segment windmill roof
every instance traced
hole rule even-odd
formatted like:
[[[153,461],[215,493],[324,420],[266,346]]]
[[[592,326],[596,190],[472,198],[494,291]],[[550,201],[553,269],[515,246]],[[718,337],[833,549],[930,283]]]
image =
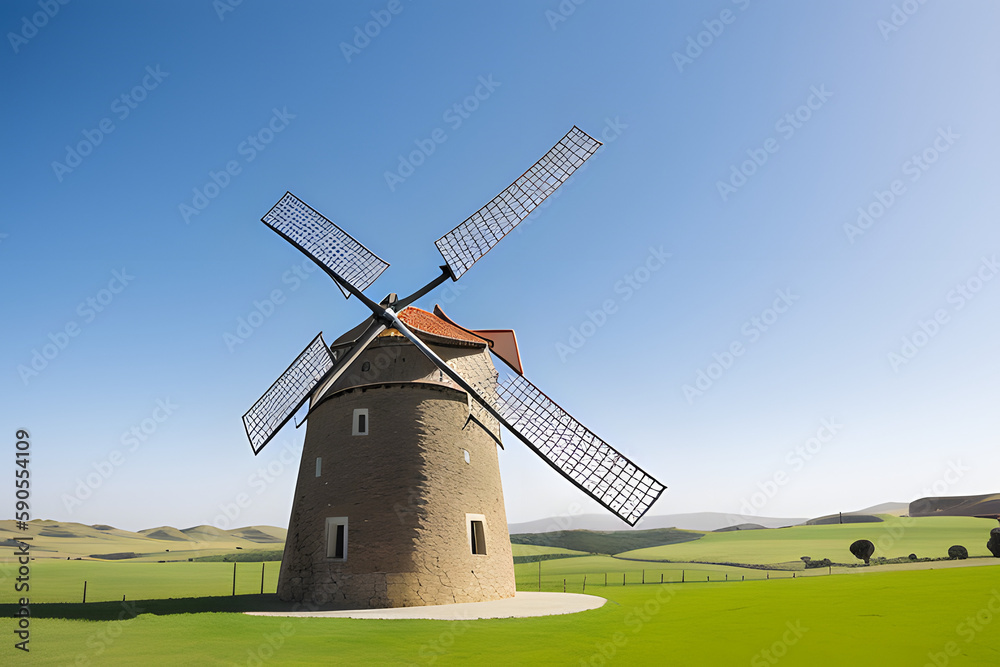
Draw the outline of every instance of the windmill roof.
[[[410,328],[418,332],[449,341],[475,345],[484,347],[488,345],[487,341],[438,317],[432,313],[410,306],[398,313],[398,317]]]

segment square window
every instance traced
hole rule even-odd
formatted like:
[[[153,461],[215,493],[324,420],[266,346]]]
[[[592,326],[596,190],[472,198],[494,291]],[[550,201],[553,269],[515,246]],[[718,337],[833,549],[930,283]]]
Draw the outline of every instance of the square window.
[[[359,435],[364,436],[368,435],[369,431],[368,409],[355,409],[353,413],[353,418],[352,435],[358,436]]]
[[[487,555],[485,533],[485,517],[480,514],[467,514],[467,531],[468,541],[473,555]]]
[[[326,520],[326,554],[327,558],[338,560],[346,560],[348,541],[347,537],[348,533],[348,521],[347,517],[328,517]]]

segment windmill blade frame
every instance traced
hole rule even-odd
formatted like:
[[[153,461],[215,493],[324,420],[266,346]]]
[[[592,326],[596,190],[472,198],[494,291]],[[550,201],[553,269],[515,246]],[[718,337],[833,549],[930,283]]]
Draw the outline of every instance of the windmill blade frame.
[[[456,281],[522,221],[591,157],[602,144],[575,126],[513,183],[468,218],[435,242],[451,273],[452,279]]]
[[[352,286],[357,292],[362,292],[373,283],[389,265],[344,230],[287,190],[285,195],[262,217],[261,221],[314,261],[330,275],[346,298],[353,292],[344,284]]]
[[[243,421],[254,455],[258,454],[308,399],[312,391],[335,368],[335,361],[320,332],[306,347],[243,416]]]
[[[499,384],[497,397],[486,396],[433,351],[401,321],[390,308],[384,312],[392,325],[446,375],[452,379],[487,411],[553,468],[585,493],[631,526],[635,525],[667,488],[618,451],[599,438],[521,375],[512,381],[517,388],[504,390]],[[548,424],[550,431],[540,444],[531,436],[540,434],[539,423]],[[561,443],[569,432],[573,438],[571,451],[565,443],[557,447],[553,437]],[[543,413],[546,419],[533,423],[524,419],[525,414],[537,417]],[[569,459],[584,464],[583,469],[578,466],[564,467]],[[577,458],[558,456],[566,451],[581,453]]]

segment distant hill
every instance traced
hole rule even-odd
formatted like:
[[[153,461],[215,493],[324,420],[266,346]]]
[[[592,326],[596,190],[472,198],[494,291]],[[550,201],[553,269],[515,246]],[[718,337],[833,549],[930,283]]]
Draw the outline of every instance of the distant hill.
[[[873,515],[880,514],[887,514],[895,516],[900,516],[909,512],[909,503],[901,502],[887,502],[852,512],[852,514],[869,514]]]
[[[986,495],[941,497],[926,497],[914,501],[909,504],[909,513],[910,517],[933,516],[975,516],[979,515],[1000,514],[1000,494],[984,494]]]
[[[715,512],[700,512],[645,516],[635,528],[631,528],[621,520],[613,516],[605,514],[585,514],[567,517],[552,517],[526,522],[509,524],[510,534],[525,533],[545,533],[564,530],[620,531],[672,528],[707,532],[749,522],[755,523],[767,528],[776,528],[804,523],[808,518],[749,517]]]
[[[661,529],[626,531],[604,531],[574,530],[510,535],[512,544],[532,545],[550,547],[559,547],[587,553],[614,554],[637,549],[692,541],[701,538],[705,533],[667,528]]]
[[[186,541],[190,542],[194,540],[189,537],[178,529],[166,526],[155,528],[142,530],[138,533],[153,539],[163,540]]]
[[[883,522],[882,518],[871,514],[851,513],[845,513],[841,514],[836,514],[811,519],[805,523],[808,525],[854,524],[859,523],[872,523]]]
[[[134,532],[123,530],[104,524],[90,526],[78,523],[46,520],[31,520],[26,531],[18,531],[13,520],[1,520],[0,525],[0,545],[16,546],[15,540],[26,537],[32,537],[32,558],[154,561],[167,560],[186,560],[199,557],[259,550],[266,545],[270,550],[281,549],[287,533],[287,529],[271,526],[250,526],[224,531],[206,524],[181,530],[167,525]]]

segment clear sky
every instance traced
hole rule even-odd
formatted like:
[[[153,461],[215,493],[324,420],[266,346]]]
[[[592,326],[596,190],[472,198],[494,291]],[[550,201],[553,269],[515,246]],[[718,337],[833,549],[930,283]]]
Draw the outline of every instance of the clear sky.
[[[669,487],[652,514],[704,511],[805,517],[930,495],[999,492],[1000,190],[1000,6],[993,2],[568,2],[268,2],[257,0],[68,3],[34,0],[0,4],[5,215],[0,223],[0,270],[4,309],[0,431],[9,486],[17,428],[31,432],[32,516],[137,529],[159,526],[287,524],[302,430],[289,426],[255,458],[239,418],[319,330],[331,341],[367,314],[258,219],[289,189],[393,264],[367,294],[407,293],[436,276],[441,259],[433,242],[508,185],[575,124],[606,143],[595,157],[542,209],[462,278],[423,298],[468,327],[516,329],[527,377]],[[600,510],[509,435],[500,456],[509,521]],[[13,516],[13,489],[7,488],[1,514]]]

